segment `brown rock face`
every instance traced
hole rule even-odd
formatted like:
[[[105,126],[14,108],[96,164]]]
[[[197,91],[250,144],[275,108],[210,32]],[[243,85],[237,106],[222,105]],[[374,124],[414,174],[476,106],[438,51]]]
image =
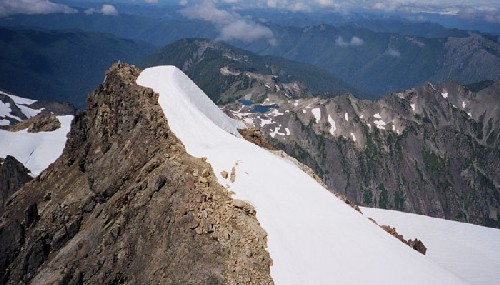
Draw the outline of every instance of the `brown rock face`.
[[[96,89],[87,100],[87,111],[76,116],[62,156],[38,177],[14,195],[0,221],[0,284],[16,284],[20,283],[47,284],[273,284],[269,269],[272,262],[266,249],[266,234],[257,221],[251,206],[238,201],[235,205],[226,190],[218,184],[209,163],[186,154],[184,147],[170,130],[153,91],[134,84],[140,71],[125,64],[116,64],[107,72],[105,82]]]
[[[416,238],[414,240],[410,239],[408,240],[404,239],[403,235],[399,234],[394,227],[390,227],[389,225],[381,225],[380,227],[385,230],[385,231],[409,246],[410,247],[424,255],[426,254],[427,249],[423,243],[423,242]]]
[[[22,187],[25,183],[29,182],[32,178],[29,174],[29,170],[21,163],[11,156],[8,156],[4,159],[0,157],[0,216],[3,212],[4,206],[10,196]]]
[[[29,119],[20,122],[14,125],[7,127],[7,130],[14,132],[25,129],[30,133],[47,132],[53,131],[58,129],[61,127],[61,123],[54,114],[41,113]]]
[[[238,129],[239,133],[248,141],[253,143],[263,148],[272,150],[273,148],[266,139],[258,128],[253,127],[253,128],[242,129]]]

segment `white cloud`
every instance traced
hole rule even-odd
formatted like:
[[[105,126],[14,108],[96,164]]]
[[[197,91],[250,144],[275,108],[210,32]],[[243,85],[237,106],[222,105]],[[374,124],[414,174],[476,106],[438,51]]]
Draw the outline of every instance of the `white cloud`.
[[[358,46],[360,46],[364,44],[364,40],[356,36],[353,36],[350,41],[345,41],[342,36],[338,36],[335,41],[335,44],[341,47]]]
[[[155,4],[153,3],[158,3],[158,0],[145,0],[146,3]]]
[[[0,0],[0,17],[15,14],[39,14],[62,13],[76,13],[78,11],[66,5],[59,4],[46,0]]]
[[[391,57],[398,58],[401,56],[401,53],[397,50],[393,48],[388,48],[390,49],[387,49],[385,53],[389,56]]]
[[[217,29],[219,33],[218,40],[239,40],[245,42],[250,42],[259,39],[266,39],[271,43],[275,42],[273,32],[268,28],[249,19],[244,18],[237,13],[230,11],[218,9],[212,1],[203,1],[200,3],[183,9],[179,12],[186,17],[192,19],[197,19],[206,21],[212,23]]]
[[[117,10],[113,5],[105,4],[104,4],[101,9],[102,14],[107,15],[118,15],[118,11]]]
[[[308,5],[302,2],[297,2],[299,3],[294,3],[294,4],[289,6],[289,10],[296,12],[309,12],[311,11],[311,7]]]
[[[84,11],[85,14],[90,15],[97,13],[100,14],[113,16],[118,15],[118,12],[116,8],[112,5],[108,4],[103,4],[105,5],[102,5],[101,9],[98,10],[94,8],[90,8]]]

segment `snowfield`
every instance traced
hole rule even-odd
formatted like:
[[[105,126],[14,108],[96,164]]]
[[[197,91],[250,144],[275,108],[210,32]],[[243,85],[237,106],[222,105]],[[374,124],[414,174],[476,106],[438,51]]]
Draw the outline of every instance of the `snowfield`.
[[[61,128],[51,132],[28,133],[27,129],[16,132],[11,132],[0,129],[0,157],[6,157],[8,154],[14,157],[30,170],[33,177],[38,175],[62,154],[65,144],[67,135],[70,130],[71,122],[74,116],[57,116],[61,124]]]
[[[144,70],[136,82],[159,93],[159,103],[163,109],[171,129],[184,144],[191,155],[198,157],[205,157],[212,166],[220,183],[236,193],[235,198],[246,200],[255,206],[259,221],[268,234],[268,249],[273,260],[271,274],[276,284],[468,284],[466,282],[437,263],[413,250],[391,236],[329,192],[290,161],[244,140],[237,135],[237,130],[242,124],[227,117],[216,106],[182,71],[172,66],[161,66]],[[236,171],[236,178],[234,184],[223,178],[219,173],[226,169],[229,173],[234,166]]]
[[[390,225],[407,239],[419,238],[427,248],[426,257],[472,284],[484,285],[491,284],[500,284],[500,230],[464,223],[429,217],[428,216],[405,213],[396,211],[367,208],[362,208],[362,212],[367,216],[372,218],[380,224]]]

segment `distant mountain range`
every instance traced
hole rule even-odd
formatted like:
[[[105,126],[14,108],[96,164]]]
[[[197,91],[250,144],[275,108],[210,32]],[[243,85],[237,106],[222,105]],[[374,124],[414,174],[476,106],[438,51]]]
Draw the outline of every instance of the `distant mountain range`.
[[[153,48],[150,44],[136,41],[119,39],[109,34],[89,33],[78,31],[48,31],[4,28],[0,28],[0,86],[8,91],[24,97],[43,100],[62,101],[70,102],[80,108],[84,106],[86,97],[95,85],[102,81],[102,71],[112,63],[120,60],[134,62],[151,52]]]
[[[274,146],[283,150],[315,170],[332,190],[345,195],[356,204],[387,209],[392,209],[496,227],[500,227],[500,180],[497,174],[500,167],[500,105],[497,98],[500,93],[500,81],[464,86],[453,83],[435,85],[428,83],[422,86],[399,93],[394,93],[377,100],[360,100],[352,96],[343,95],[327,100],[318,98],[291,100],[285,98],[271,97],[265,102],[272,107],[262,112],[254,112],[252,103],[245,106],[239,103],[226,105],[225,109],[247,122],[261,128]]]
[[[357,90],[328,72],[312,65],[302,63],[271,56],[262,56],[221,43],[203,39],[184,39],[168,45],[142,60],[139,66],[143,68],[160,65],[174,65],[181,69],[197,83],[202,90],[215,102],[226,103],[241,99],[254,100],[265,99],[267,93],[277,92],[293,98],[300,98],[317,96],[325,98],[347,93],[358,95],[361,93]]]
[[[271,30],[275,38],[271,44],[267,39],[250,43],[235,41],[228,44],[262,55],[271,55],[311,64],[328,71],[364,94],[363,98],[378,98],[390,92],[400,91],[420,85],[427,81],[434,83],[453,81],[463,84],[467,84],[487,80],[497,80],[500,75],[500,49],[497,35],[446,28],[437,24],[416,22],[397,18],[364,17],[358,16],[349,17],[335,16],[330,21],[326,15],[322,24],[316,20],[298,17],[296,23],[289,22],[293,17],[270,12],[261,14],[268,21],[260,23]],[[117,37],[147,42],[158,48],[184,38],[217,38],[217,31],[210,23],[183,18],[174,7],[166,8],[164,17],[125,14],[111,17],[96,14],[88,15],[81,13],[74,15],[61,14],[43,15],[19,15],[0,20],[0,25],[32,27],[50,29],[68,29],[112,34]],[[256,19],[260,19],[258,11],[248,11]]]
[[[337,27],[323,24],[303,28],[293,27],[271,26],[276,38],[276,43],[270,45],[268,41],[257,41],[247,45],[239,44],[239,46],[257,53],[278,56],[315,65],[329,71],[361,91],[369,94],[371,98],[377,98],[390,92],[399,91],[420,85],[427,81],[434,83],[453,81],[463,84],[467,84],[485,80],[494,80],[500,78],[500,45],[496,37],[473,33],[463,34],[459,37],[427,38],[415,36],[375,32],[363,27],[349,26]]]

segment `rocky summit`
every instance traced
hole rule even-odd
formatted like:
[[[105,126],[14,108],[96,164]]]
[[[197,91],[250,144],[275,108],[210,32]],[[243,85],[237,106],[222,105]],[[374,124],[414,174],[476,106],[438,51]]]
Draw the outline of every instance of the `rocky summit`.
[[[203,158],[195,158],[187,154],[182,144],[171,131],[158,102],[158,95],[150,89],[138,86],[135,82],[140,70],[125,64],[115,64],[107,71],[105,81],[88,98],[86,111],[78,114],[74,119],[63,154],[41,174],[9,198],[0,221],[0,284],[242,284],[273,284],[270,274],[271,259],[266,249],[267,234],[259,225],[252,207],[243,201],[233,200],[227,190],[218,184],[212,169]]]

